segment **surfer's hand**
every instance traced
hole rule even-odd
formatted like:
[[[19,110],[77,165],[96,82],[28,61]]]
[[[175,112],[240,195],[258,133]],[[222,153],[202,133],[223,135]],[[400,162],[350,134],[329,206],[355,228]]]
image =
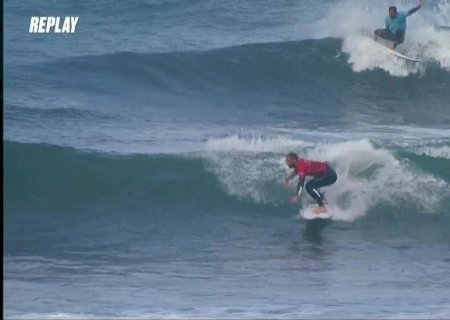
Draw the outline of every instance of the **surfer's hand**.
[[[299,198],[298,195],[293,195],[290,200],[291,203],[293,204],[297,204],[299,202]]]
[[[288,180],[284,180],[283,183],[283,185],[287,190],[290,186],[290,184]]]

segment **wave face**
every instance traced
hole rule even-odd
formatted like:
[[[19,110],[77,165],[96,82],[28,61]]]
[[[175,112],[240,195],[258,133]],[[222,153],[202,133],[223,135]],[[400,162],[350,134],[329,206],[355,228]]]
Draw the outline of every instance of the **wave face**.
[[[440,156],[441,146],[435,148],[437,155],[433,156],[419,150],[391,150],[377,147],[365,140],[332,144],[313,145],[297,141],[278,140],[253,142],[235,137],[222,139],[209,141],[204,152],[182,155],[107,155],[51,146],[6,142],[5,153],[5,197],[7,208],[20,208],[25,211],[54,210],[68,213],[86,210],[128,210],[136,205],[161,210],[189,207],[193,214],[219,206],[219,214],[226,208],[256,209],[261,212],[293,211],[285,202],[289,194],[280,187],[280,182],[287,171],[283,162],[283,152],[295,145],[306,157],[329,161],[335,168],[339,177],[338,182],[326,192],[328,201],[334,204],[334,220],[353,221],[368,214],[377,215],[376,211],[387,211],[392,215],[405,214],[414,215],[429,214],[448,215],[450,171],[449,160]]]
[[[214,50],[160,53],[146,53],[124,52],[101,55],[92,55],[63,59],[55,63],[48,63],[30,68],[41,73],[50,71],[56,79],[47,79],[53,83],[60,82],[83,89],[97,90],[99,78],[105,80],[110,79],[112,84],[126,91],[132,88],[140,89],[145,88],[156,90],[168,90],[172,93],[188,90],[207,94],[222,93],[227,90],[263,93],[269,94],[281,86],[287,94],[297,91],[310,92],[311,96],[330,88],[329,95],[334,96],[340,90],[343,95],[354,87],[362,94],[368,90],[368,85],[378,85],[379,92],[405,90],[407,94],[412,94],[421,80],[426,79],[424,89],[432,90],[434,85],[442,84],[431,93],[444,92],[442,82],[449,79],[449,70],[429,61],[423,64],[423,72],[406,80],[385,82],[392,78],[387,72],[378,72],[361,75],[352,71],[348,64],[353,59],[350,53],[341,51],[341,47],[346,47],[348,41],[335,38],[324,39],[252,44],[222,48]],[[387,58],[378,51],[372,53],[370,49],[365,49],[366,54],[377,55],[380,59]],[[79,78],[84,78],[89,83],[80,83]],[[356,82],[366,81],[360,84],[360,88],[356,87]],[[73,77],[65,77],[68,72]],[[349,90],[343,90],[346,86]]]
[[[174,144],[183,148],[189,143],[202,143],[212,135],[227,135],[241,128],[255,128],[263,134],[277,128],[293,128],[314,129],[318,127],[339,128],[359,134],[368,131],[373,126],[413,126],[437,128],[446,128],[450,120],[448,111],[450,72],[432,64],[428,65],[425,74],[393,79],[386,72],[354,73],[348,65],[348,56],[339,53],[342,42],[337,38],[266,44],[254,44],[202,52],[189,52],[154,54],[134,53],[121,53],[65,59],[55,62],[12,69],[8,77],[5,113],[6,128],[5,133],[8,139],[27,142],[40,142],[107,151],[142,152],[143,150],[170,151],[167,147]],[[381,130],[373,129],[375,134]]]

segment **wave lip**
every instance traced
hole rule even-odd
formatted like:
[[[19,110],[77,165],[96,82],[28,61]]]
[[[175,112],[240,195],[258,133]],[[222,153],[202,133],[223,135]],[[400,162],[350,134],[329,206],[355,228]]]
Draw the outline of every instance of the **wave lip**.
[[[440,146],[423,146],[415,149],[413,152],[419,155],[425,155],[429,157],[450,160],[450,146],[448,145],[444,145]]]

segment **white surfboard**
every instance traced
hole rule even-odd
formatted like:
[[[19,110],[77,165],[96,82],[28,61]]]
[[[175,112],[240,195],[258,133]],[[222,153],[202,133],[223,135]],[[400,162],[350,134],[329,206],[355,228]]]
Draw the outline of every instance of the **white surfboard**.
[[[361,33],[368,37],[369,38],[378,46],[385,51],[389,53],[407,61],[413,62],[415,63],[419,63],[423,62],[421,60],[406,56],[407,55],[402,54],[395,50],[386,46],[391,43],[389,41],[377,40],[374,39],[374,35],[366,30],[361,30]],[[382,43],[385,42],[386,44]]]
[[[450,26],[439,25],[435,25],[435,29],[439,31],[450,31]]]
[[[379,42],[374,40],[374,41],[378,46],[391,54],[392,54],[396,56],[405,60],[417,63],[421,63],[423,61],[413,58],[409,57],[400,53],[393,49],[387,47],[383,44]]]
[[[316,214],[313,210],[317,208],[317,205],[310,205],[300,210],[300,216],[305,219],[307,220],[322,219],[328,219],[332,217],[332,209],[331,211],[329,207],[326,208],[329,210],[325,213]]]

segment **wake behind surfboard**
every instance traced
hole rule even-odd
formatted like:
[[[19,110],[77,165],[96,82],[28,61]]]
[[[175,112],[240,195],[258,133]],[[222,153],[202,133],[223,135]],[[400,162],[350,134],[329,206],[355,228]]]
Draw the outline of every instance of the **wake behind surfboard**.
[[[374,44],[375,44],[381,49],[388,53],[393,55],[406,61],[408,61],[416,63],[421,63],[422,61],[418,59],[412,58],[400,53],[394,49],[389,47],[391,43],[382,39],[379,39],[375,40],[373,33],[369,31],[365,30],[361,30],[361,33],[365,36],[372,40]]]
[[[318,214],[314,212],[314,209],[317,208],[317,205],[309,205],[302,209],[300,209],[299,216],[307,220],[322,219],[328,219],[332,217],[332,210],[327,206],[328,211],[326,213],[322,213]]]

